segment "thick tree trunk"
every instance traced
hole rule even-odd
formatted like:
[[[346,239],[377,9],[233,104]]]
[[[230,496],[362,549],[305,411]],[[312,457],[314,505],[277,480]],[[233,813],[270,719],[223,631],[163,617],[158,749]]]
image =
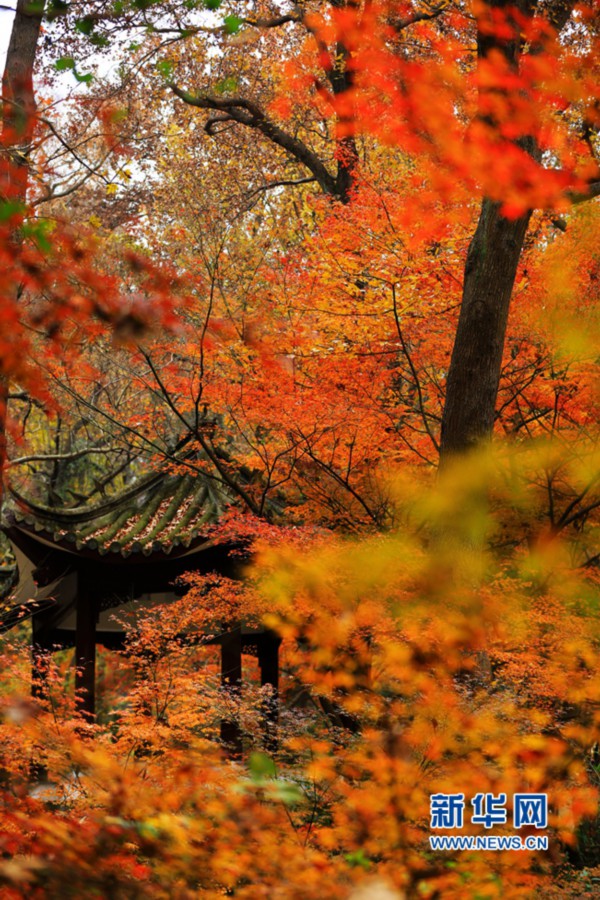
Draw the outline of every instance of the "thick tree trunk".
[[[33,3],[29,0],[18,0],[2,80],[2,123],[0,135],[0,202],[25,203],[28,184],[28,160],[35,122],[36,105],[33,83],[33,72],[43,16],[44,3]],[[8,395],[8,386],[4,368],[0,359],[0,505],[2,498],[2,474],[4,467],[6,451],[6,410]],[[18,228],[10,237],[15,253],[19,252],[21,241],[21,232]]]
[[[447,381],[445,406],[443,412],[440,455],[442,462],[450,456],[467,450],[492,433],[510,300],[521,252],[531,213],[527,213],[516,220],[508,220],[500,214],[500,204],[484,199],[478,224],[470,244],[465,268],[462,303]]]
[[[507,219],[500,213],[501,205],[483,197],[478,224],[470,244],[465,265],[461,311],[447,379],[445,403],[442,418],[440,453],[441,466],[450,456],[466,451],[492,434],[510,300],[531,211],[514,220]],[[511,69],[518,70],[522,47],[520,28],[511,18],[511,9],[518,9],[523,15],[530,16],[535,8],[534,0],[487,0],[487,12],[481,15],[477,40],[478,58],[480,62],[492,54],[502,55]],[[523,136],[516,141],[524,151],[539,159],[539,151],[534,136]],[[493,128],[497,124],[482,104],[479,115],[482,121]],[[494,17],[499,14],[507,17],[503,24],[508,31],[498,32]],[[481,101],[490,89],[482,88],[480,95]],[[491,88],[492,94],[497,93],[498,88]]]
[[[0,148],[6,164],[2,166],[1,194],[10,199],[24,201],[27,184],[28,156],[35,123],[36,104],[33,83],[33,74],[43,15],[43,3],[33,3],[29,0],[18,0],[2,79],[2,127]]]
[[[448,375],[442,425],[440,460],[441,466],[451,456],[465,451],[492,435],[510,300],[520,257],[531,214],[530,210],[514,221],[501,216],[500,205],[484,197],[478,224],[470,244],[465,267],[462,304]],[[477,45],[479,61],[493,54],[501,55],[512,70],[518,71],[523,50],[522,30],[514,10],[524,16],[543,15],[549,25],[560,33],[568,23],[575,5],[574,0],[549,0],[542,9],[536,0],[487,0],[480,17]],[[521,136],[516,143],[539,163],[540,153],[535,134]],[[493,127],[495,123],[485,104],[480,107],[480,119]],[[488,92],[497,93],[498,87],[481,88],[480,99]],[[534,44],[526,52],[535,55],[540,48]],[[504,26],[498,29],[498,21]]]

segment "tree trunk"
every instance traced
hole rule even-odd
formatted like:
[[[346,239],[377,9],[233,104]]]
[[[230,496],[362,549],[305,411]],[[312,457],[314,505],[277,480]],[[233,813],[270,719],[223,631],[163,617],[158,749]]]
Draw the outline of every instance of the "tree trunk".
[[[483,197],[479,221],[469,247],[464,274],[462,305],[447,379],[445,403],[442,418],[440,457],[441,466],[450,456],[466,451],[492,434],[510,300],[531,211],[514,220],[506,219],[500,212],[501,204]],[[522,48],[520,28],[509,14],[514,7],[527,17],[533,14],[534,0],[487,0],[486,7],[480,18],[477,39],[478,61],[482,61],[492,54],[502,55],[511,69],[518,72]],[[534,136],[522,136],[516,143],[534,158],[539,158],[539,151]],[[492,127],[498,125],[481,104],[479,114],[481,121]],[[507,17],[500,33],[494,25],[496,13]],[[480,102],[490,89],[481,88]],[[498,88],[491,88],[492,94],[497,93]]]
[[[0,199],[24,202],[28,183],[28,157],[35,124],[36,107],[33,80],[34,66],[43,16],[44,3],[33,3],[29,0],[18,0],[2,79],[2,127],[0,145],[3,161],[1,176]]]
[[[470,244],[465,267],[462,303],[447,381],[446,396],[443,414],[440,453],[442,463],[448,456],[465,451],[492,434],[510,300],[521,252],[531,213],[527,213],[515,220],[508,220],[500,214],[500,204],[484,199],[478,224]]]
[[[28,160],[35,123],[36,104],[33,83],[33,72],[43,16],[44,3],[18,0],[2,80],[2,123],[0,137],[0,203],[10,203],[25,204],[28,185],[29,167]],[[2,498],[2,476],[6,453],[6,422],[8,390],[7,378],[0,359],[0,505]],[[15,253],[19,252],[22,239],[20,229],[16,228],[9,237]]]

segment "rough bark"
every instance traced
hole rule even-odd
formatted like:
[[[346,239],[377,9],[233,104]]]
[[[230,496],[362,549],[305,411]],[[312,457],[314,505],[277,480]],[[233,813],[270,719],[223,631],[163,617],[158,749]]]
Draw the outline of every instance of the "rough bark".
[[[484,197],[481,204],[479,220],[468,250],[464,273],[462,302],[447,380],[440,444],[440,461],[442,465],[453,454],[464,452],[492,434],[510,300],[518,265],[532,210],[515,220],[510,220],[501,215],[501,204]],[[492,53],[500,52],[514,70],[518,68],[521,51],[520,30],[515,27],[509,37],[498,38],[494,29],[485,27],[486,21],[482,16],[478,38],[478,59],[482,60]],[[497,10],[508,13],[511,6],[517,6],[525,15],[530,15],[533,7],[532,0],[522,0],[512,4],[505,0],[488,0],[490,14]],[[531,155],[537,156],[537,144],[531,136],[517,142]],[[482,115],[481,119],[494,128],[494,120]]]
[[[443,410],[440,455],[441,465],[453,455],[467,450],[492,435],[510,301],[518,265],[532,211],[528,211],[516,220],[508,220],[500,214],[500,205],[483,197],[478,225],[471,241],[465,266],[462,303],[447,381],[445,405]],[[511,10],[516,9],[525,16],[542,15],[559,34],[570,20],[576,0],[548,0],[543,6],[535,0],[488,0],[487,5],[490,15],[502,10],[510,23]],[[512,68],[518,70],[523,49],[520,29],[516,22],[511,36],[498,37],[496,29],[484,27],[478,33],[478,56],[480,60],[492,53],[501,53]],[[520,147],[539,161],[540,154],[534,134],[517,140]],[[572,202],[581,202],[597,196],[597,185],[593,180],[586,194],[571,198]],[[527,49],[530,54],[536,54],[541,49],[534,44]]]
[[[2,80],[2,122],[1,145],[3,157],[11,162],[12,166],[3,166],[2,194],[9,194],[13,200],[17,191],[19,195],[16,199],[24,200],[27,187],[26,173],[28,165],[27,160],[35,122],[36,107],[33,80],[33,74],[43,15],[43,3],[33,3],[29,0],[18,0]]]
[[[447,381],[446,397],[442,420],[441,457],[465,451],[492,433],[510,300],[522,248],[530,217],[530,211],[516,220],[508,220],[500,214],[500,204],[484,199],[478,224],[470,244],[465,268],[462,303]]]
[[[28,160],[35,122],[36,107],[33,80],[34,65],[40,36],[44,4],[39,2],[33,3],[29,0],[18,0],[2,80],[2,124],[0,136],[0,202],[25,203],[28,185],[29,164]],[[8,384],[0,363],[0,476],[3,471],[6,457],[6,407],[8,399]],[[11,237],[15,253],[19,251],[21,240],[20,230],[16,230]],[[2,499],[2,478],[0,478],[0,504]]]

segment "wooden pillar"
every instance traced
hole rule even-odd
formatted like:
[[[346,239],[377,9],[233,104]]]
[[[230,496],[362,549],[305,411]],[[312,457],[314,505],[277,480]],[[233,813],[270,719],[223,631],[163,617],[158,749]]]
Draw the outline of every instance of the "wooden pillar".
[[[240,697],[242,673],[242,655],[241,626],[237,626],[221,636],[221,684],[228,692],[234,706]],[[242,747],[241,732],[236,709],[234,709],[231,716],[221,721],[221,738],[230,757],[236,759],[242,758]]]
[[[79,572],[78,576],[76,614],[76,639],[75,654],[76,672],[75,681],[77,710],[93,722],[95,714],[95,684],[96,630],[98,611],[97,597],[92,585],[90,575]]]
[[[50,634],[43,614],[34,614],[32,621],[31,670],[31,696],[34,701],[39,701],[41,706],[48,698],[48,676],[49,654],[51,647]],[[33,749],[33,757],[30,764],[30,778],[32,782],[45,782],[48,777],[47,769],[36,754],[37,747]],[[43,755],[43,747],[38,749]]]
[[[261,637],[259,644],[258,658],[261,676],[261,686],[269,685],[272,689],[270,696],[263,702],[262,721],[263,732],[267,749],[274,751],[278,749],[278,737],[279,703],[278,699],[279,687],[279,648],[281,641],[280,637],[272,631],[266,631]]]

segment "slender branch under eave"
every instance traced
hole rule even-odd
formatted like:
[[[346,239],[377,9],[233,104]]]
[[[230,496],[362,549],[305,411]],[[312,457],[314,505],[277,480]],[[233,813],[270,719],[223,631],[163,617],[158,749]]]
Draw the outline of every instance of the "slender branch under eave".
[[[32,462],[61,461],[74,461],[87,455],[96,454],[120,453],[124,452],[124,447],[113,446],[107,447],[88,448],[73,452],[66,453],[33,454],[6,461],[6,467],[10,468]]]

